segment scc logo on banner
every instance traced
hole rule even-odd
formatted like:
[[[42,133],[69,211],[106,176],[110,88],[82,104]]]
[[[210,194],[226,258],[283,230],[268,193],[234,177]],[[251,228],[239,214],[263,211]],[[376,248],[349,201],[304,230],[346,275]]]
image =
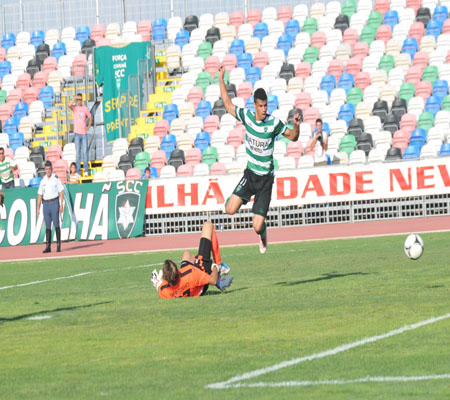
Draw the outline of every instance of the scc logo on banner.
[[[79,185],[67,185],[65,192],[65,204],[63,213],[61,217],[61,231],[63,240],[100,240],[124,238],[142,236],[145,216],[145,201],[148,184],[145,180],[131,180],[106,183],[95,183]],[[43,243],[45,234],[45,226],[42,212],[38,218],[36,214],[37,202],[37,188],[18,188],[5,190],[4,206],[0,207],[0,246]]]

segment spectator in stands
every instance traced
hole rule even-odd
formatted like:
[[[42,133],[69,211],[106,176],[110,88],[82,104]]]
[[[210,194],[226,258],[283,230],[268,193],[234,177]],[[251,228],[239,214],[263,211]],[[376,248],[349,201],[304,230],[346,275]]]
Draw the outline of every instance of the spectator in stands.
[[[76,147],[76,161],[77,171],[81,176],[81,160],[83,158],[84,176],[88,176],[89,167],[88,166],[89,159],[88,150],[88,140],[87,133],[91,126],[93,119],[87,107],[83,103],[82,95],[79,92],[72,100],[69,105],[70,108],[73,114],[74,126],[74,140]],[[87,119],[89,123],[85,123]]]
[[[254,93],[254,100],[255,112],[235,106],[230,99],[224,80],[225,69],[223,65],[219,68],[219,77],[220,91],[223,103],[227,112],[244,124],[246,130],[245,141],[247,157],[247,166],[242,177],[231,196],[226,201],[225,208],[226,214],[235,214],[243,204],[249,203],[251,197],[255,196],[252,209],[253,213],[253,228],[260,237],[259,249],[262,254],[266,252],[267,244],[266,224],[265,220],[269,209],[274,178],[274,167],[273,154],[276,137],[282,135],[292,141],[298,140],[301,119],[299,113],[293,114],[294,127],[289,127],[277,118],[268,114],[267,95],[264,89],[258,88]]]
[[[70,166],[70,172],[68,182],[70,184],[79,184],[80,182],[81,177],[80,176],[77,172],[77,167],[75,162],[72,162]]]
[[[317,119],[315,124],[316,126],[313,138],[310,146],[310,150],[316,152],[315,159],[323,158],[328,148],[328,134],[322,131],[323,123],[321,119]]]
[[[234,277],[222,277],[230,271],[228,266],[222,262],[217,238],[214,226],[209,220],[203,224],[201,237],[197,256],[195,256],[188,251],[184,251],[179,270],[173,260],[165,260],[162,271],[157,272],[155,269],[152,273],[152,282],[158,293],[161,298],[194,297],[205,295],[209,285],[215,285],[222,291],[229,287]],[[214,262],[211,259],[211,252]]]
[[[57,243],[57,252],[61,252],[61,240],[60,215],[63,211],[63,204],[64,196],[63,192],[64,188],[61,182],[57,176],[53,173],[51,161],[46,161],[45,166],[45,175],[41,181],[38,191],[38,195],[37,216],[39,216],[42,202],[43,206],[44,219],[46,227],[46,247],[42,253],[47,253],[51,252],[51,244],[52,222],[55,228]]]
[[[17,166],[12,162],[5,160],[5,152],[4,148],[0,147],[0,182],[3,189],[15,188],[13,171],[17,169]]]
[[[150,176],[151,172],[150,167],[147,167],[144,172],[144,179],[150,179]]]

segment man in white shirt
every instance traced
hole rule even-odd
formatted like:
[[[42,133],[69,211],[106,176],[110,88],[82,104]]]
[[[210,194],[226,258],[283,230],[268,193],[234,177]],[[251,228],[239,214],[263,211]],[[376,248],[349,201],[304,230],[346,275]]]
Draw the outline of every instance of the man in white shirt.
[[[310,147],[310,151],[316,150],[315,159],[316,163],[320,158],[324,158],[325,154],[328,149],[328,134],[322,131],[323,123],[321,119],[316,119],[316,127]]]
[[[57,252],[61,252],[61,235],[59,214],[63,212],[63,186],[58,177],[52,173],[52,163],[48,160],[45,164],[45,175],[40,184],[38,191],[38,198],[37,215],[39,216],[40,213],[41,203],[43,203],[43,210],[46,229],[46,247],[43,253],[47,253],[51,252],[51,244],[52,222],[55,228],[57,243]]]

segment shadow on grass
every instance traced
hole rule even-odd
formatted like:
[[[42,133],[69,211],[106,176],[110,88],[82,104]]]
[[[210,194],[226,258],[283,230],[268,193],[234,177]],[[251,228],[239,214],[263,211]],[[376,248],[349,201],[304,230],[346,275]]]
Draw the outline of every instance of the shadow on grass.
[[[112,303],[112,301],[105,301],[107,302],[102,302],[84,305],[79,306],[65,307],[58,308],[50,310],[45,310],[37,312],[26,314],[20,315],[15,317],[7,318],[0,318],[0,324],[3,324],[5,322],[10,322],[17,321],[31,317],[38,316],[44,314],[54,313],[56,312],[71,311],[76,310],[84,308],[88,308],[100,305]]]
[[[208,290],[205,295],[205,296],[216,295],[221,295],[229,293],[231,293],[243,290],[247,290],[248,288],[249,287],[245,287],[241,288],[233,289],[229,290],[225,290],[225,292],[215,291],[210,291]]]
[[[372,273],[355,272],[339,274],[340,273],[330,272],[332,273],[327,273],[317,278],[304,280],[285,282],[277,282],[276,285],[286,286],[290,286],[302,284],[312,283],[327,280],[346,277],[349,276],[367,275],[371,275]]]
[[[77,246],[65,248],[63,246],[63,251],[67,251],[67,252],[80,249],[89,248],[97,246],[101,246],[104,244],[102,243],[90,243],[86,244],[78,245]]]

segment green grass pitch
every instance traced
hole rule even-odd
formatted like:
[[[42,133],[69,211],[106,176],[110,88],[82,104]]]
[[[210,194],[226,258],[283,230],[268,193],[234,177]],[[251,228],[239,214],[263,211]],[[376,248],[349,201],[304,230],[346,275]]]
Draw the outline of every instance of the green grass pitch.
[[[248,387],[221,389],[205,388],[209,384],[225,381],[235,376],[299,357],[314,354],[411,324],[450,313],[449,233],[422,234],[426,249],[421,259],[411,262],[403,252],[404,236],[336,240],[270,245],[266,254],[260,255],[256,246],[222,248],[222,258],[231,267],[234,281],[227,294],[221,294],[214,288],[204,297],[161,301],[150,283],[151,271],[167,258],[180,259],[182,251],[0,264],[0,287],[14,286],[0,291],[0,398],[7,399],[344,399],[450,399],[450,379],[398,382],[353,383],[286,387]],[[368,377],[400,377],[450,374],[450,318],[327,357],[304,362],[244,381],[248,384],[293,381],[353,380]],[[50,281],[23,286],[15,285],[46,280]]]

